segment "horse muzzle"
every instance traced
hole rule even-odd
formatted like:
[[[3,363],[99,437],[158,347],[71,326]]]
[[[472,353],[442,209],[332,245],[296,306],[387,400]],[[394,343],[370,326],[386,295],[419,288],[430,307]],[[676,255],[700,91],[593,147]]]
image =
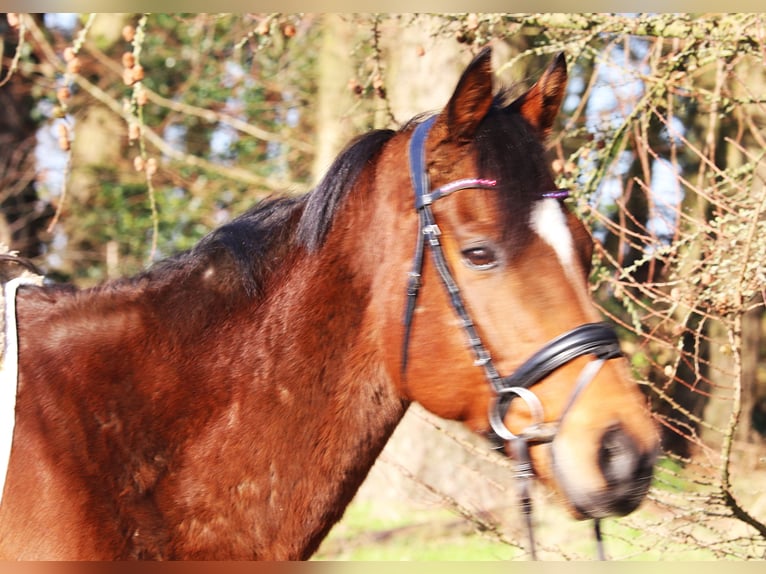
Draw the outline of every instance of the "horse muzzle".
[[[654,464],[658,453],[656,446],[646,449],[619,424],[613,424],[603,433],[594,454],[596,471],[586,476],[578,472],[578,466],[583,461],[575,461],[567,445],[556,439],[551,444],[553,474],[560,491],[565,497],[574,514],[581,519],[595,519],[613,516],[624,516],[634,511],[646,497],[652,481]]]

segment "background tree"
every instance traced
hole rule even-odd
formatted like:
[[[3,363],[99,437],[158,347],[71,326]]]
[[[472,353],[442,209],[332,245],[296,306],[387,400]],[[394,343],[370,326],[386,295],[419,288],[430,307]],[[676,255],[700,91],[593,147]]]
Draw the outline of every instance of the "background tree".
[[[28,48],[21,37],[26,32],[19,17],[2,14],[0,20],[0,244],[13,247],[29,258],[40,255],[41,245],[39,235],[49,214],[39,207],[35,184],[34,153],[35,135],[40,117],[35,113],[36,81],[32,75],[18,73],[23,56],[31,57],[24,53]]]

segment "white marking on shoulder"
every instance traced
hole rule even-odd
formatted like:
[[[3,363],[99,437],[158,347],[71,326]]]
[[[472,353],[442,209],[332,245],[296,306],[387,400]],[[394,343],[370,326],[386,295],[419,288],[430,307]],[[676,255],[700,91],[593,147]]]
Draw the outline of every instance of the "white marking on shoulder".
[[[567,273],[572,273],[574,269],[574,252],[573,239],[560,204],[556,199],[549,198],[538,201],[533,207],[530,224],[533,230],[547,243],[552,247],[562,265]]]
[[[4,286],[0,286],[4,291],[5,309],[0,309],[0,313],[5,313],[5,348],[0,350],[0,502],[2,499],[9,463],[15,424],[15,410],[18,385],[18,337],[16,314],[16,292],[21,285],[42,285],[42,277],[19,276],[7,282]]]

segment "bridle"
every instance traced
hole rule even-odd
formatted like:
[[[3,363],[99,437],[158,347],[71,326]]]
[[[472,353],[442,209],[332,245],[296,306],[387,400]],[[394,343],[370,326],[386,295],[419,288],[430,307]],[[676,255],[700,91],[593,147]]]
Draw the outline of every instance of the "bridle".
[[[419,228],[413,265],[408,277],[401,366],[402,376],[406,374],[409,342],[417,298],[422,284],[421,278],[426,243],[430,250],[434,265],[448,294],[452,306],[459,319],[475,358],[474,365],[481,368],[495,395],[489,411],[490,430],[487,436],[495,449],[505,452],[504,445],[508,442],[516,468],[516,474],[519,484],[521,507],[526,519],[532,559],[536,559],[535,547],[531,516],[532,510],[529,484],[535,474],[528,451],[531,444],[552,443],[565,417],[581,392],[594,378],[606,360],[621,356],[618,338],[613,328],[607,323],[589,323],[578,326],[550,341],[528,359],[512,374],[504,377],[499,374],[467,310],[457,284],[447,262],[439,237],[442,233],[435,221],[431,206],[436,201],[455,192],[466,189],[494,189],[497,184],[496,180],[477,178],[458,179],[431,191],[425,156],[425,141],[437,116],[432,116],[416,126],[410,142],[410,172],[415,194],[415,207],[419,217]],[[542,403],[530,388],[564,365],[576,358],[585,355],[595,356],[582,370],[562,414],[556,422],[545,422]],[[530,409],[534,422],[519,434],[514,434],[505,425],[504,420],[512,400],[519,396]],[[603,559],[603,548],[599,522],[596,518],[594,526],[599,558]],[[567,190],[556,190],[541,194],[541,198],[562,198],[567,196]]]

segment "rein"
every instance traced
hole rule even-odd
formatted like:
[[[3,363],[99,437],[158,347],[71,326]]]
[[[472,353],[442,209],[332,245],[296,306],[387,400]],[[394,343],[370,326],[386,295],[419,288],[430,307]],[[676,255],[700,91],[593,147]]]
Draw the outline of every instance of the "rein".
[[[532,506],[529,485],[535,475],[529,454],[530,445],[553,442],[560,426],[581,392],[594,378],[606,360],[621,356],[618,338],[613,328],[608,323],[590,323],[581,325],[550,341],[528,359],[510,375],[504,377],[499,374],[466,308],[458,286],[450,269],[439,238],[441,231],[435,221],[431,206],[437,200],[464,189],[494,189],[498,185],[495,180],[479,178],[459,179],[431,191],[425,157],[425,141],[437,116],[432,116],[416,127],[410,142],[410,172],[415,194],[415,208],[419,217],[419,228],[412,268],[408,275],[401,367],[402,376],[406,374],[409,342],[417,299],[421,287],[425,245],[429,247],[434,265],[449,296],[450,302],[462,325],[475,358],[474,365],[482,368],[495,396],[490,408],[489,419],[491,428],[488,437],[494,448],[504,453],[507,441],[515,463],[515,472],[519,488],[520,505],[526,521],[531,559],[536,559],[534,532],[532,522]],[[546,422],[542,403],[530,388],[570,361],[584,355],[596,356],[582,370],[562,414],[556,422]],[[521,398],[530,409],[534,422],[519,434],[514,434],[505,426],[504,419],[512,401],[516,397]],[[594,519],[594,529],[599,559],[605,559],[599,520]],[[541,198],[567,198],[567,189],[541,193]]]

